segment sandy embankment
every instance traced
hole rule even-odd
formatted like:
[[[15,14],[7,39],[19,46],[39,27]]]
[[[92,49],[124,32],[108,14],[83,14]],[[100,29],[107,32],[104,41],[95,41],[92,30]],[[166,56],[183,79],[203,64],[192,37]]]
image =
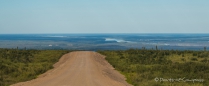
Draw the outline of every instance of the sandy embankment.
[[[122,75],[118,72],[104,59],[105,57],[98,53],[89,51],[75,51],[77,52],[73,52],[63,55],[59,61],[55,64],[54,65],[55,68],[51,70],[50,70],[45,73],[41,75],[36,79],[29,81],[25,82],[21,82],[13,85],[11,86],[131,86],[125,80],[124,76]]]

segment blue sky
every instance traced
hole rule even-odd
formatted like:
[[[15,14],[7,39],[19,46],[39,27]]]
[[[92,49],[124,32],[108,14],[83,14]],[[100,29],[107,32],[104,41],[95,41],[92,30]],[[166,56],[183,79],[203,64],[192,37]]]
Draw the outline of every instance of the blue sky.
[[[21,33],[209,33],[209,0],[72,0],[10,0],[0,0],[0,34]]]

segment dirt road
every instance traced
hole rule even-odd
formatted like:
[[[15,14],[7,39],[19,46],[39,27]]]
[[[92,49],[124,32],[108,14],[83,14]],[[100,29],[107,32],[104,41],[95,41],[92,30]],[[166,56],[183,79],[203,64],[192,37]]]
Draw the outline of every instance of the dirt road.
[[[98,53],[89,51],[75,51],[77,52],[73,52],[66,54],[63,56],[61,58],[54,66],[55,68],[41,75],[36,79],[30,81],[18,83],[11,86],[130,86],[125,80],[124,76],[120,74],[120,73],[113,69],[113,67],[104,59],[105,57]]]

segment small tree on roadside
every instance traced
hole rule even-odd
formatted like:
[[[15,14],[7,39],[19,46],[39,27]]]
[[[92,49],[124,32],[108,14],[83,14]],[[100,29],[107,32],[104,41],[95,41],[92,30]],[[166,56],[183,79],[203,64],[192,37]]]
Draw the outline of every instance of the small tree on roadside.
[[[206,51],[206,47],[204,47],[204,51]]]
[[[158,46],[156,44],[156,50],[158,50]]]

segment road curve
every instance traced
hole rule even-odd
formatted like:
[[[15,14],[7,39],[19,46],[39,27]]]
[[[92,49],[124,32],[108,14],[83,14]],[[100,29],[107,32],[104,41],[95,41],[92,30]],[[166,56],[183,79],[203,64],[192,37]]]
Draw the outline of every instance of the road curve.
[[[29,81],[25,82],[21,82],[13,85],[11,86],[131,86],[125,81],[125,77],[115,70],[114,69],[104,58],[106,57],[98,53],[90,51],[76,51],[63,55],[61,58],[55,65],[54,63],[54,68],[41,75],[36,79]]]

